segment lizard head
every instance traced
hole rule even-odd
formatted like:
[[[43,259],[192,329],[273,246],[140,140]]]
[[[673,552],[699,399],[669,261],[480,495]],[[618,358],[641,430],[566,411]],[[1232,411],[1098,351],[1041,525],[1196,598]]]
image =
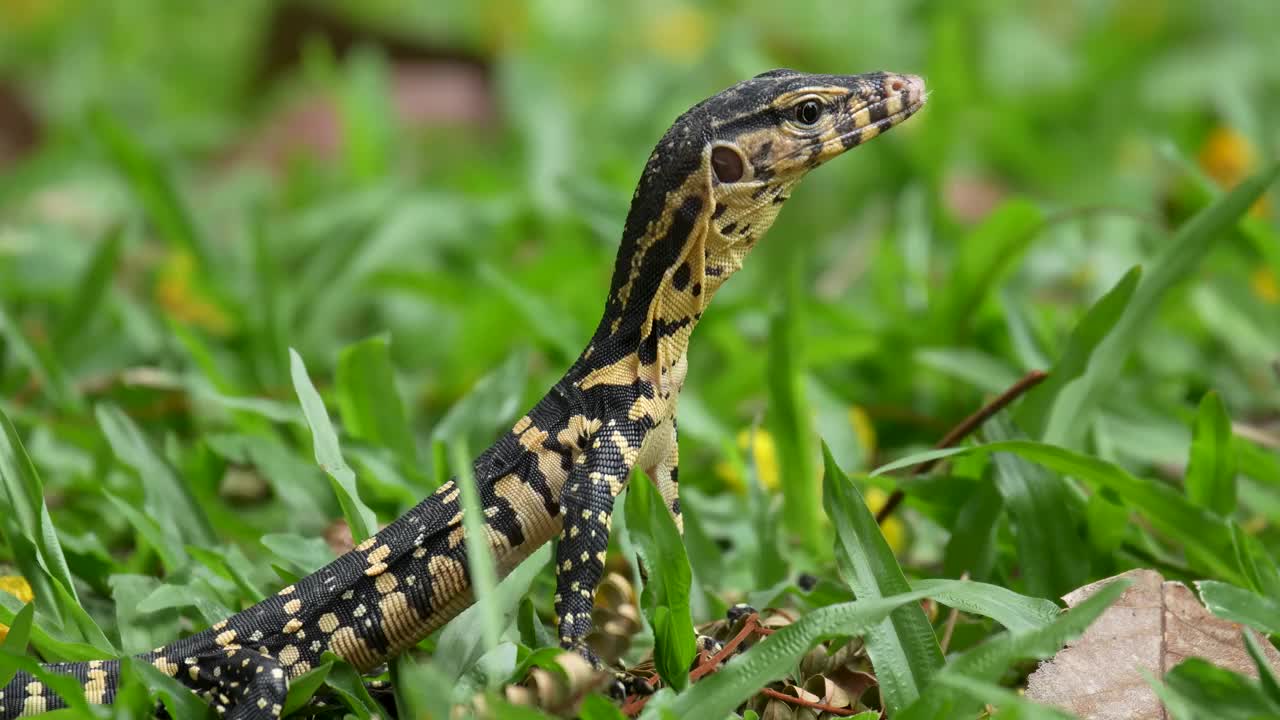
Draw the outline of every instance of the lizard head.
[[[924,84],[920,77],[877,72],[850,76],[804,74],[783,68],[759,75],[705,101],[703,112],[710,118],[710,135],[704,150],[704,170],[714,202],[706,250],[712,289],[739,268],[747,253],[770,227],[794,186],[812,169],[903,122],[921,108],[925,100]]]
[[[855,75],[816,75],[781,68],[747,79],[701,102],[679,117],[653,150],[638,183],[625,224],[604,317],[582,359],[584,372],[599,364],[610,363],[587,382],[619,383],[632,374],[621,365],[634,362],[623,353],[635,352],[641,378],[662,390],[665,376],[683,355],[690,333],[717,289],[740,267],[746,255],[770,227],[794,185],[812,169],[906,120],[921,108],[925,100],[924,82],[916,76],[880,72]]]

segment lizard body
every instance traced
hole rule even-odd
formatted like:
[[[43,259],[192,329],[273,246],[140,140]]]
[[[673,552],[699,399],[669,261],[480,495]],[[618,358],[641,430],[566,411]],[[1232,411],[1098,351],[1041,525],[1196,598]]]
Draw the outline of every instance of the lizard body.
[[[556,610],[560,643],[596,661],[583,643],[591,628],[592,597],[602,574],[613,503],[637,465],[653,479],[679,526],[676,404],[685,379],[689,337],[713,296],[770,226],[794,185],[811,169],[909,118],[924,102],[923,82],[913,76],[876,73],[848,76],[813,75],[777,69],[738,84],[698,104],[679,117],[654,150],[643,171],[626,220],[602,319],[584,351],[552,389],[474,462],[473,473],[484,508],[487,540],[502,576],[547,541],[558,537]],[[265,720],[280,717],[289,680],[313,668],[327,649],[362,670],[369,670],[423,639],[472,603],[458,487],[451,480],[382,530],[325,567],[202,632],[138,656],[203,696],[226,718]],[[36,678],[21,672],[0,693],[0,720],[64,706],[62,700]],[[118,660],[47,665],[47,670],[76,676],[93,703],[111,703],[117,686]]]

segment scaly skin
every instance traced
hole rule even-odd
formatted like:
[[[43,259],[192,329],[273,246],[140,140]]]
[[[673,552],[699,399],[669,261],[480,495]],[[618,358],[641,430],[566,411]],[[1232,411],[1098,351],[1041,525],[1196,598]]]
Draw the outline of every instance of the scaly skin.
[[[583,643],[591,628],[592,597],[602,574],[613,503],[637,465],[653,479],[679,525],[676,404],[685,379],[689,336],[712,298],[770,226],[794,185],[813,168],[907,119],[924,104],[923,81],[913,76],[876,73],[848,76],[812,75],[777,69],[738,84],[698,104],[678,118],[650,155],[632,200],[602,320],[583,353],[546,395],[475,461],[473,472],[485,510],[488,543],[503,575],[544,543],[558,536],[556,610],[561,644],[594,659]],[[201,694],[226,718],[265,720],[280,716],[289,679],[309,670],[327,649],[365,671],[419,642],[473,602],[457,487],[451,481],[352,551],[273,596],[197,634],[138,656]],[[0,694],[0,719],[64,706],[62,700],[35,678],[21,672]],[[49,670],[76,676],[92,703],[111,703],[117,687],[117,660],[48,665]]]

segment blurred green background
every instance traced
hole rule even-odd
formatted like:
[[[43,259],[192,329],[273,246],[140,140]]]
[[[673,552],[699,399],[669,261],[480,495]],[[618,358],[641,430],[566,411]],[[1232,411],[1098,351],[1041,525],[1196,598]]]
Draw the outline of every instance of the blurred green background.
[[[820,561],[793,559],[766,572],[748,540],[761,516],[740,517],[745,487],[805,484],[817,462],[788,453],[775,425],[779,372],[792,373],[803,413],[851,473],[925,446],[1027,370],[1050,368],[1086,309],[1135,265],[1150,262],[1184,220],[1280,149],[1280,6],[1268,1],[766,2],[278,2],[4,0],[0,4],[0,405],[24,433],[76,574],[108,605],[110,576],[155,569],[155,550],[134,543],[137,521],[104,509],[103,491],[168,518],[183,506],[146,481],[167,464],[205,509],[218,540],[243,542],[254,557],[262,533],[316,535],[339,513],[309,450],[291,382],[288,348],[295,348],[328,400],[365,498],[387,521],[439,481],[434,440],[466,435],[476,449],[546,389],[581,348],[598,319],[628,198],[650,148],[678,113],[722,87],[776,66],[833,74],[885,70],[923,74],[931,91],[926,109],[908,124],[810,177],[696,332],[681,409],[683,480],[692,525],[691,562],[708,589],[743,594]],[[1163,301],[1093,410],[1063,442],[1175,484],[1183,474],[1197,403],[1216,389],[1252,450],[1240,479],[1239,523],[1274,547],[1280,511],[1280,302],[1277,200],[1272,192]],[[934,574],[974,568],[948,559],[949,529],[964,495],[941,484],[909,497],[909,511],[886,531],[899,553]],[[342,349],[380,333],[388,337],[395,392],[373,396],[380,384]],[[1136,560],[1102,554],[1025,592],[1047,597]],[[361,425],[360,398],[400,397],[410,433]],[[998,555],[977,578],[1022,584],[1005,525]],[[881,477],[865,481],[874,506],[894,484]]]

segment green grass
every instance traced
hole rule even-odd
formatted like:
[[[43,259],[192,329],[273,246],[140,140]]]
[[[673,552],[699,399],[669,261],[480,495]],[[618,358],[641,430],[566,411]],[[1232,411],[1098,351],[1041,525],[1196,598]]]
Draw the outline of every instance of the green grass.
[[[1,592],[0,675],[44,661],[145,650],[207,625],[331,559],[334,522],[344,518],[357,542],[448,478],[455,447],[482,448],[554,382],[598,320],[628,197],[649,149],[678,112],[730,83],[773,66],[840,73],[884,69],[924,74],[932,95],[919,117],[809,178],[697,329],[679,418],[687,553],[671,552],[672,531],[649,493],[618,503],[614,558],[655,557],[639,604],[647,624],[628,660],[655,644],[659,672],[678,688],[689,649],[688,623],[716,619],[732,601],[788,605],[802,618],[721,672],[649,701],[645,714],[709,707],[729,714],[832,635],[861,634],[881,687],[867,702],[907,718],[976,716],[985,701],[1035,718],[1048,712],[1010,695],[1029,659],[1050,656],[1106,603],[1054,616],[1045,605],[1078,585],[1143,566],[1196,586],[1211,611],[1276,637],[1275,598],[1280,595],[1280,191],[1276,191],[1280,68],[1272,59],[1280,15],[1263,2],[1093,4],[746,2],[738,4],[362,3],[358,21],[485,58],[493,110],[485,124],[406,125],[393,113],[394,62],[374,48],[341,56],[318,39],[303,44],[298,65],[264,86],[255,79],[272,2],[193,3],[189,14],[144,0],[128,3],[7,3],[0,5],[0,77],[17,87],[44,123],[38,146],[0,170],[0,576],[23,576],[34,593],[34,615]],[[427,716],[545,666],[552,589],[545,551],[489,593],[481,634],[446,630],[392,669],[399,703]],[[1275,711],[1277,688],[1192,663],[1176,668],[1159,692],[1176,714]],[[317,95],[331,101],[334,149],[296,153],[272,168],[247,160],[280,115]],[[1051,375],[954,452],[920,455],[988,399],[1036,368]],[[291,709],[318,689],[365,718],[370,704],[349,668],[335,663],[295,687]],[[121,702],[127,709],[185,702],[155,674],[134,668]],[[973,617],[941,652],[944,620],[916,610],[926,596]],[[881,536],[870,512],[898,487],[907,498]],[[904,469],[939,455],[945,461],[919,477]],[[797,587],[801,571],[821,578],[813,591]],[[617,717],[593,699],[584,716]]]

